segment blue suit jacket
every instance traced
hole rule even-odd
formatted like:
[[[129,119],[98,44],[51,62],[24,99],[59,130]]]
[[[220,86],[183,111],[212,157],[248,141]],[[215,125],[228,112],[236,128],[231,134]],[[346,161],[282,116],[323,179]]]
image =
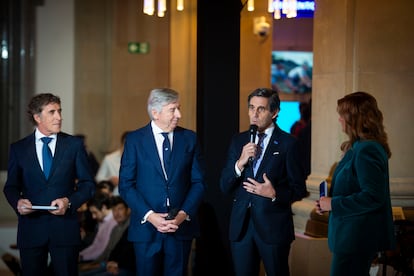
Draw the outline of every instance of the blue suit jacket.
[[[353,144],[351,149],[347,151],[343,158],[338,164],[333,175],[331,187],[332,195],[332,208],[329,219],[328,240],[331,251],[335,253],[350,254],[358,252],[363,253],[367,252],[372,253],[379,251],[391,249],[395,247],[395,241],[389,183],[388,157],[384,149],[379,143],[372,141],[358,141]]]
[[[119,190],[121,195],[131,209],[131,221],[129,229],[129,240],[136,242],[141,241],[146,242],[153,241],[157,236],[157,229],[150,223],[140,223],[142,219],[149,210],[160,213],[167,212],[166,200],[169,196],[171,207],[183,210],[189,215],[190,219],[183,222],[175,234],[176,238],[190,241],[199,231],[197,219],[197,210],[202,201],[205,189],[204,182],[204,171],[200,148],[197,142],[196,134],[192,131],[178,127],[174,131],[170,170],[168,171],[169,181],[165,179],[151,126],[150,124],[128,134],[126,138],[123,155],[121,161]]]
[[[29,248],[44,245],[48,242],[53,245],[75,245],[80,244],[80,232],[77,213],[77,208],[94,195],[95,187],[92,173],[88,163],[87,156],[82,140],[73,136],[63,133],[58,133],[55,152],[49,179],[45,178],[37,157],[35,143],[35,137],[34,133],[10,145],[7,181],[4,188],[4,193],[9,203],[18,216],[18,225],[17,244],[19,248]],[[20,198],[28,198],[33,205],[50,205],[51,201],[66,196],[72,204],[64,216],[51,215],[48,211],[37,211],[27,215],[20,215],[17,210],[17,203]]]
[[[240,133],[233,137],[228,153],[228,158],[225,166],[222,171],[220,185],[223,192],[234,196],[230,223],[229,236],[231,241],[238,241],[241,237],[243,224],[246,216],[249,205],[251,205],[250,210],[253,222],[256,230],[264,242],[269,243],[291,242],[294,238],[294,230],[291,205],[294,201],[300,200],[307,195],[304,171],[298,158],[297,143],[294,137],[275,126],[273,133],[270,139],[259,168],[258,168],[256,180],[259,182],[264,182],[262,173],[266,173],[276,192],[276,199],[273,203],[271,199],[249,193],[242,187],[242,183],[249,177],[254,178],[251,164],[246,166],[240,177],[238,177],[235,171],[235,164],[241,154],[243,146],[249,142],[249,132]]]

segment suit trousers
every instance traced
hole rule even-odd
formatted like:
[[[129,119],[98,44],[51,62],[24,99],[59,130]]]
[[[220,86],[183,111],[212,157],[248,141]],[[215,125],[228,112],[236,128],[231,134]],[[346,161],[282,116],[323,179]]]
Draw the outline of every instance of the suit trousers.
[[[48,256],[50,252],[52,268],[55,276],[74,276],[78,275],[78,262],[79,248],[76,246],[71,246],[49,247],[47,245],[42,247],[28,248],[23,248],[19,249],[20,253],[20,258],[22,269],[22,276],[31,275],[48,275]]]
[[[192,241],[190,240],[179,240],[175,238],[174,234],[169,233],[167,234],[156,232],[157,237],[156,240],[148,242],[134,242],[134,248],[136,257],[137,271],[137,276],[182,276],[187,275],[188,264]]]
[[[254,225],[253,220],[250,216],[250,212],[247,212],[245,224],[245,233],[239,241],[231,241],[231,247],[235,276],[252,276],[259,275],[260,269],[260,262],[262,259],[266,272],[267,276],[289,276],[289,269],[288,260],[290,248],[290,243],[269,244],[264,243],[256,231]]]

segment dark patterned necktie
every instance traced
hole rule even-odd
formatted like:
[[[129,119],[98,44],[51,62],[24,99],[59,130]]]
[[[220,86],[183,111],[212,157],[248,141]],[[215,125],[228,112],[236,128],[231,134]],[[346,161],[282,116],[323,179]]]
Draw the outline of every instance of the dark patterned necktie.
[[[167,173],[169,169],[171,156],[171,150],[170,141],[168,136],[168,132],[162,132],[164,133],[160,133],[164,136],[163,147],[162,146],[163,151],[163,159],[165,171]]]
[[[51,141],[54,138],[46,137],[42,137],[41,139],[43,143],[42,153],[43,165],[43,171],[45,175],[46,179],[48,179],[52,163],[53,157],[50,149],[48,145]]]
[[[259,162],[258,162],[261,158],[263,152],[264,146],[264,140],[266,136],[266,134],[264,133],[260,133],[258,134],[259,140],[258,138],[257,148],[253,164],[254,174],[255,176],[257,171],[257,170],[259,166]]]

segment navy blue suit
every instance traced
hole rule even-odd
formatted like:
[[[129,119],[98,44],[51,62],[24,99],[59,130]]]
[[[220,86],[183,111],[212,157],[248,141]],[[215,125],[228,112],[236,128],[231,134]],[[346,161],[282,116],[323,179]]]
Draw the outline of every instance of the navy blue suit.
[[[283,248],[283,253],[289,254],[290,243],[295,239],[291,205],[295,201],[300,200],[307,195],[304,172],[301,166],[297,152],[297,140],[293,137],[276,126],[265,150],[264,155],[257,172],[256,177],[253,177],[253,171],[251,162],[245,167],[240,177],[236,174],[235,165],[241,154],[244,145],[249,143],[249,132],[243,132],[233,137],[229,150],[226,164],[222,171],[220,186],[224,193],[233,195],[233,205],[230,220],[229,238],[231,242],[239,242],[249,233],[256,241],[255,245],[251,244],[245,250],[233,251],[233,260],[235,261],[236,275],[254,275],[258,273],[260,257],[264,260],[267,275],[276,275],[277,267],[285,267],[285,263],[278,263],[265,249],[261,250],[261,246],[273,245],[277,248]],[[263,184],[263,173],[266,173],[276,192],[276,199],[273,201],[269,198],[249,193],[242,186],[243,181],[247,181],[247,177],[254,178],[259,182]],[[237,272],[237,267],[243,267],[242,271]],[[246,252],[257,252],[253,254],[246,254]],[[248,255],[255,257],[249,260]],[[259,248],[260,253],[254,248]],[[287,256],[283,256],[286,260],[287,265]]]
[[[191,247],[191,240],[200,233],[197,218],[197,210],[203,198],[205,188],[204,183],[204,171],[202,163],[200,148],[197,142],[196,134],[192,131],[179,127],[175,128],[173,142],[170,168],[168,172],[168,180],[165,179],[151,124],[149,124],[142,128],[131,132],[127,136],[121,161],[119,192],[131,209],[131,221],[129,229],[129,240],[135,243],[135,248],[139,247],[144,244],[158,243],[162,244],[165,241],[174,247],[176,241],[185,241],[187,245]],[[157,213],[164,213],[169,212],[165,202],[168,196],[171,208],[177,208],[186,212],[190,219],[183,222],[175,233],[167,234],[162,234],[149,222],[141,223],[148,211],[152,210]],[[148,270],[144,266],[155,260],[150,252],[145,256],[137,256],[137,275],[153,275],[154,271]],[[180,261],[174,266],[181,267],[186,265],[188,258],[185,254],[179,258],[178,247],[176,256]],[[157,268],[164,267],[165,263],[160,258]],[[172,259],[174,256],[165,256]]]
[[[36,154],[35,137],[34,133],[10,145],[7,181],[4,188],[4,193],[9,203],[18,216],[18,222],[17,245],[20,250],[32,248],[43,248],[69,247],[77,249],[80,244],[80,233],[77,210],[83,203],[93,196],[95,189],[93,175],[89,167],[87,156],[82,140],[73,136],[63,133],[57,133],[56,147],[49,179],[45,177],[40,165]],[[20,215],[17,209],[17,203],[19,199],[24,198],[29,199],[33,205],[50,205],[52,200],[67,197],[71,203],[71,208],[67,210],[65,215],[59,216],[51,214],[47,211],[37,211],[27,215]],[[57,255],[53,262],[58,262],[61,258]],[[33,259],[34,264],[40,260]],[[62,272],[62,276],[69,272]]]

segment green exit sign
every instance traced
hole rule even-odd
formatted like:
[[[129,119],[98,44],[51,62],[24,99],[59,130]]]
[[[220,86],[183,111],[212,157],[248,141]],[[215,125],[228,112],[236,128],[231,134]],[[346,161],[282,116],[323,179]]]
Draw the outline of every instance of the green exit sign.
[[[129,53],[136,54],[145,54],[149,52],[149,43],[147,42],[140,43],[136,42],[129,42],[128,45],[128,49]]]

